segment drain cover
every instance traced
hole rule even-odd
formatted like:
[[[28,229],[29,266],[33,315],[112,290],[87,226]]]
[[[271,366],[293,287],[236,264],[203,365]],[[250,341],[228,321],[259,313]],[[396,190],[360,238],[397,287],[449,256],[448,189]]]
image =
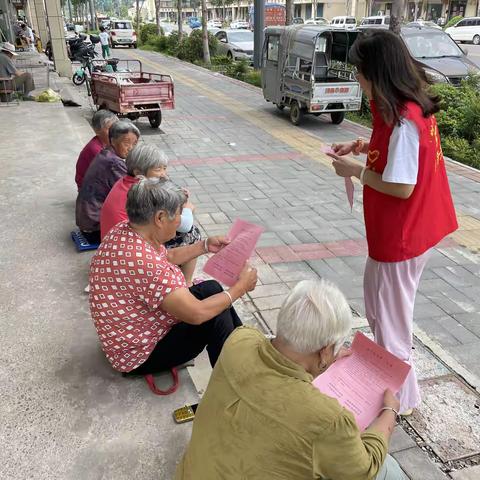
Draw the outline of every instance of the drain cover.
[[[422,403],[412,416],[406,419],[409,423],[444,462],[455,460],[475,455],[480,453],[480,410],[477,405],[480,401],[479,396],[467,387],[453,375],[445,376],[421,381]]]

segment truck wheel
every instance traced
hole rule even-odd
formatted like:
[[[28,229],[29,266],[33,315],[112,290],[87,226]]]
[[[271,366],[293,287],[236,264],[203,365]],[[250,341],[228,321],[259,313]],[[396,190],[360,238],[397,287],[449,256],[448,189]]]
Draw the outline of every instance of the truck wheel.
[[[302,122],[304,114],[304,109],[302,109],[297,101],[296,101],[291,104],[290,109],[290,118],[292,123],[297,126]]]
[[[160,110],[155,112],[150,113],[148,117],[149,119],[150,124],[152,128],[157,128],[160,126],[162,119],[162,115]]]
[[[78,86],[82,85],[85,81],[86,77],[86,75],[83,75],[81,76],[76,73],[74,73],[74,74],[72,77],[72,81],[74,84],[74,85]]]
[[[331,115],[331,120],[333,124],[338,125],[342,123],[345,117],[345,112],[332,112]]]
[[[134,43],[133,46],[134,49],[137,49],[137,43]]]
[[[473,38],[472,43],[475,45],[479,45],[480,43],[480,35],[475,35]]]

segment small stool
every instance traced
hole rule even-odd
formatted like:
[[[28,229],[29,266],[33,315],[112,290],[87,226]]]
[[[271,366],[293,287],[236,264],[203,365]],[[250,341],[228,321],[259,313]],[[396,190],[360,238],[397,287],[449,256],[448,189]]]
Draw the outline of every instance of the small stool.
[[[95,250],[99,247],[99,243],[90,243],[84,236],[81,232],[80,230],[75,230],[71,232],[71,237],[75,245],[78,252],[86,251]]]

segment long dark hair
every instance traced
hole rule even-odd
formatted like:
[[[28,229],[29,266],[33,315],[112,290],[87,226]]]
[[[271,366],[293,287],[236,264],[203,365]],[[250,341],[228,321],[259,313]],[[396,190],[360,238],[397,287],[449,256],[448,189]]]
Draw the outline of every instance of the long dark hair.
[[[406,46],[399,36],[387,30],[379,30],[377,31],[368,31],[360,35],[354,43],[349,53],[349,60],[372,85],[372,96],[376,106],[386,123],[392,125],[399,123],[405,103],[410,100],[416,103],[421,107],[425,118],[439,111],[439,97],[429,94],[426,87],[431,83],[427,78],[424,68],[420,63],[411,56]]]

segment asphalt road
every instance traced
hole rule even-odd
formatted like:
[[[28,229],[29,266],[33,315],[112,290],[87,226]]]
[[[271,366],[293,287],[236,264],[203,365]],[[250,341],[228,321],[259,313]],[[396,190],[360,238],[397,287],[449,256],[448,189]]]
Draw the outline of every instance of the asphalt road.
[[[468,50],[468,58],[480,67],[480,45],[466,44],[462,44],[462,48]]]

